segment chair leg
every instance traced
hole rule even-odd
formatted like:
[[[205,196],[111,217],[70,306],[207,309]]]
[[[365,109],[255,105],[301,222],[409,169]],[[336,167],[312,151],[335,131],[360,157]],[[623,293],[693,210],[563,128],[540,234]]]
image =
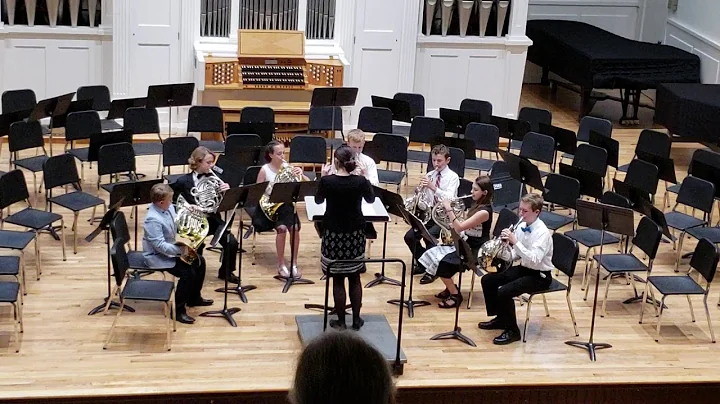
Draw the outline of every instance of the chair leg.
[[[61,237],[62,249],[63,261],[67,261],[66,254],[66,249],[64,233],[64,227],[65,229],[64,223],[64,219],[61,219],[60,236]]]
[[[674,270],[676,273],[679,272],[679,264],[682,254],[682,249],[683,243],[685,236],[685,231],[681,232],[678,238],[676,255],[675,266]]]
[[[571,303],[570,296],[570,288],[568,288],[566,295],[566,301],[568,305],[568,307],[573,324],[575,335],[575,336],[579,336],[578,327],[577,329],[577,324],[573,308]]]
[[[612,277],[609,273],[605,284],[605,289],[603,302],[601,314],[601,317],[605,317],[606,313],[606,304],[608,299],[608,295],[610,283],[612,279]],[[600,276],[600,268],[598,268],[598,271],[597,276]]]
[[[703,300],[707,319],[712,341],[714,344],[716,341],[711,321],[707,300],[708,295],[706,293]]]
[[[587,252],[586,250],[585,265],[585,271],[584,271],[582,280],[581,285],[581,290],[586,290],[587,286],[587,282],[590,282],[587,278],[588,273],[590,266],[590,251],[593,250],[594,252],[594,248],[588,247]]]
[[[118,310],[112,325],[105,342],[103,346],[103,349],[107,349],[107,347],[111,339],[112,335],[112,334],[120,316],[122,314],[124,306],[124,299],[121,295],[120,299],[120,303],[119,301],[120,306]]]
[[[105,307],[103,311],[103,315],[107,314],[107,312],[108,312],[112,302],[119,290],[119,289],[115,284],[112,289],[111,293],[106,303]]]
[[[656,334],[655,342],[659,342],[661,323],[661,321],[663,313],[664,303],[666,296],[663,296],[661,300],[660,311],[658,318]]]
[[[42,272],[42,266],[40,252],[38,243],[39,233],[38,231],[35,231],[35,238],[34,243],[36,259],[36,274],[38,282],[40,280],[40,276]]]
[[[15,339],[15,349],[16,353],[19,353],[20,348],[19,339],[19,326],[20,322],[19,313],[20,309],[18,304],[16,303],[18,302],[13,302],[12,304],[11,302],[13,309],[13,316],[14,322],[13,320]]]
[[[691,315],[692,322],[694,323],[696,322],[696,318],[695,317],[692,303],[690,295],[686,295],[687,299],[688,302]]]
[[[74,212],[74,216],[72,228],[73,232],[73,253],[77,255],[77,238],[78,224],[77,226],[79,216],[79,212]]]
[[[172,331],[172,321],[171,317],[173,316],[173,311],[171,310],[169,301],[165,303],[165,313],[167,320],[166,324],[167,338],[167,351],[171,351],[172,336],[173,332]]]
[[[651,300],[652,300],[656,318],[659,314],[659,311],[657,306],[658,305],[654,303],[658,301],[657,300],[655,297],[654,292],[652,288],[649,288],[649,293]]]
[[[530,312],[531,308],[532,300],[533,295],[530,295],[527,302],[527,307],[525,321],[523,331],[523,343],[527,342],[526,341],[528,323],[529,323]]]
[[[639,324],[642,324],[643,319],[644,315],[644,310],[645,304],[647,301],[647,296],[650,282],[646,282],[642,297],[641,303],[639,320]]]
[[[256,232],[253,232],[252,251],[252,265],[256,265]]]
[[[475,282],[476,275],[475,271],[472,271],[472,274],[470,282],[470,289],[468,297],[467,309],[470,309],[471,307]]]
[[[22,249],[20,252],[20,272],[22,280],[21,285],[23,295],[27,295],[26,279],[25,266],[25,253]]]
[[[546,317],[550,317],[550,315],[545,294],[542,294],[542,297],[545,311],[546,315]]]

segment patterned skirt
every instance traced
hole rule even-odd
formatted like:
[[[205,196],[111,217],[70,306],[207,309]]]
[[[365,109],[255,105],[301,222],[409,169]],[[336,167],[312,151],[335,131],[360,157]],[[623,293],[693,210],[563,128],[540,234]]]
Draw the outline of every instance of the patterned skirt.
[[[361,229],[350,233],[341,233],[332,231],[325,229],[323,233],[321,248],[321,266],[323,273],[327,273],[328,266],[332,261],[339,260],[361,260],[365,258],[365,245],[366,241],[365,230]],[[332,273],[348,274],[355,273],[363,273],[366,271],[365,262],[360,263],[342,264],[336,264],[332,266]]]

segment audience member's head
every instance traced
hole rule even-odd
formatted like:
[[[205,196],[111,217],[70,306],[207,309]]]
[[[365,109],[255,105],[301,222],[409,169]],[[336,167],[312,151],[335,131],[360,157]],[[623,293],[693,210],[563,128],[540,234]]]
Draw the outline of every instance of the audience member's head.
[[[393,383],[387,361],[376,349],[358,337],[349,332],[329,332],[311,341],[300,355],[295,377],[294,385],[290,392],[290,401],[294,404],[395,404]]]

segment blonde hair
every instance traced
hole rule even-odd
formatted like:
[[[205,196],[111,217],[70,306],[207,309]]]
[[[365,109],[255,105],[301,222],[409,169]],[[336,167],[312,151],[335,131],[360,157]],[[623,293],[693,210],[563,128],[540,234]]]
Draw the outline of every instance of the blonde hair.
[[[521,198],[521,202],[529,204],[532,210],[537,211],[542,210],[544,202],[543,198],[540,194],[530,193],[531,194],[526,194]]]
[[[154,185],[151,189],[151,199],[152,203],[158,203],[166,200],[168,197],[173,195],[173,191],[171,187],[166,184],[161,183]]]
[[[193,151],[188,161],[189,166],[191,170],[195,170],[199,162],[204,160],[208,155],[212,155],[214,159],[216,155],[204,146],[199,146]]]
[[[450,152],[446,145],[442,144],[437,144],[439,145],[436,145],[432,148],[431,153],[433,155],[442,155],[446,159],[450,157]]]
[[[365,142],[365,133],[363,130],[359,129],[353,129],[348,132],[347,137],[348,142],[352,142],[359,143]]]

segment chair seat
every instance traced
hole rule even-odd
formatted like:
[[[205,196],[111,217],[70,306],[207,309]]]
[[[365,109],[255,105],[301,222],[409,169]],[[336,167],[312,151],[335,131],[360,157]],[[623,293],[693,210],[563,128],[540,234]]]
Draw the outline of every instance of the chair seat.
[[[401,183],[404,178],[405,174],[404,172],[398,171],[386,170],[378,169],[378,178],[380,183],[391,184],[397,185]]]
[[[533,296],[539,294],[551,293],[554,292],[563,291],[567,290],[567,286],[564,284],[553,278],[550,286],[545,290],[539,291],[540,292],[531,293],[530,296]]]
[[[145,259],[142,251],[128,251],[127,254],[129,264],[129,268],[134,269],[149,269],[145,263]]]
[[[171,174],[169,175],[164,175],[163,178],[169,183],[167,184],[172,184],[176,182],[178,178],[179,178],[185,175],[186,174]]]
[[[430,152],[425,151],[409,150],[408,149],[407,157],[408,155],[407,161],[417,162],[422,163],[427,163],[429,155]]]
[[[152,301],[161,301],[165,302],[171,299],[174,283],[170,281],[135,279],[134,279],[128,281],[122,292],[122,297],[125,299]]]
[[[67,153],[73,155],[74,157],[82,162],[86,162],[89,161],[89,148],[78,148],[74,149],[71,149],[67,151]]]
[[[674,276],[652,276],[648,277],[648,281],[663,295],[701,295],[705,293],[705,291],[697,282],[687,275]]]
[[[133,149],[136,156],[158,155],[162,155],[162,143],[158,142],[144,142],[140,143],[133,143]]]
[[[485,158],[477,158],[474,160],[465,160],[465,168],[467,169],[483,171],[488,172],[491,170],[492,166],[497,160],[483,159]]]
[[[31,208],[26,208],[6,218],[4,222],[37,230],[47,227],[55,222],[64,219],[61,215]]]
[[[597,254],[592,257],[596,261],[600,260],[600,264],[607,272],[614,273],[636,272],[645,271],[649,268],[639,259],[631,254],[604,254],[601,256]]]
[[[116,121],[112,119],[104,119],[100,121],[102,131],[114,131],[123,129],[122,125]]]
[[[620,166],[616,169],[618,172],[624,172],[626,173],[629,167],[629,164],[625,164]],[[679,186],[678,189],[679,191]]]
[[[48,156],[44,155],[37,156],[16,160],[13,163],[15,166],[23,168],[28,170],[34,173],[42,171],[44,162],[48,159]]]
[[[686,233],[697,239],[707,238],[711,242],[715,244],[720,243],[720,228],[716,227],[703,227],[699,226],[687,230]]]
[[[78,191],[75,192],[63,194],[49,199],[50,202],[70,210],[76,212],[103,204],[105,200],[84,192]]]
[[[564,235],[589,248],[597,247],[601,245],[601,231],[596,229],[578,229],[564,232]],[[605,233],[602,245],[615,244],[620,242],[619,238],[605,231]]]
[[[675,184],[668,187],[667,188],[667,192],[673,193],[675,194],[679,193],[679,192],[681,185],[682,184]]]
[[[5,303],[13,303],[17,301],[19,290],[19,282],[0,282],[0,302]]]
[[[20,264],[20,256],[0,256],[0,275],[10,275],[15,276],[19,274]]]
[[[690,228],[700,226],[706,223],[703,220],[681,212],[673,211],[671,212],[665,213],[665,217],[668,227],[683,231]]]
[[[0,248],[4,248],[11,249],[21,250],[25,249],[30,242],[35,238],[35,234],[32,232],[22,231],[4,230],[0,230]]]
[[[205,147],[211,151],[217,153],[224,153],[225,149],[225,144],[223,141],[209,140],[201,140],[198,145]]]
[[[554,231],[567,225],[575,221],[575,216],[570,216],[553,212],[542,211],[539,217],[545,224],[547,228]]]
[[[129,181],[123,181],[112,183],[101,184],[100,186],[101,188],[109,193],[111,193],[115,185],[119,184],[132,183],[136,182],[138,181],[131,180]]]
[[[518,140],[511,140],[510,143],[509,149],[514,150],[520,150],[522,146],[522,141]]]
[[[570,159],[570,160],[574,159],[574,154],[564,153],[561,155],[561,159]]]

